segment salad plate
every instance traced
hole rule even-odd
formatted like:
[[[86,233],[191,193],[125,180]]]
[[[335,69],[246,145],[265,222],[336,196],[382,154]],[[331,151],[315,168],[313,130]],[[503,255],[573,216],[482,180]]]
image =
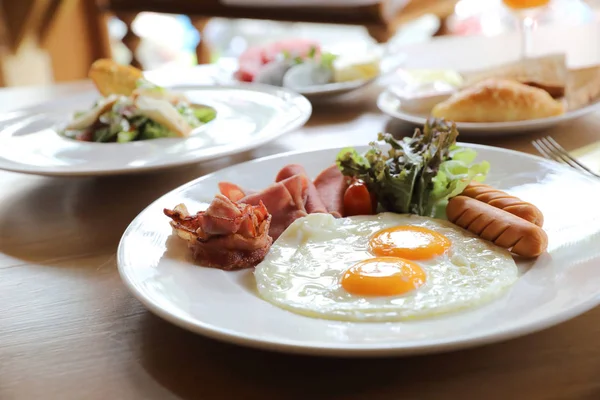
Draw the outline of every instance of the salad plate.
[[[118,103],[104,121],[97,115],[88,116],[99,106],[99,93],[93,90],[45,104],[11,113],[0,121],[0,169],[23,173],[57,176],[82,176],[127,174],[168,168],[206,161],[256,148],[302,126],[310,117],[312,110],[310,103],[305,97],[285,88],[237,83],[229,85],[211,86],[176,86],[169,88],[169,93],[186,96],[191,105],[177,108],[181,115],[199,113],[190,117],[194,120],[187,125],[174,114],[174,119],[163,119],[164,115],[173,115],[164,112],[151,97],[139,105],[145,107],[145,115],[135,111],[131,118],[127,115],[127,101],[117,110]],[[164,124],[150,124],[145,116],[150,116]],[[160,128],[165,124],[172,127],[172,131]],[[179,129],[177,124],[185,124],[184,128]]]
[[[157,315],[183,328],[215,339],[247,346],[284,352],[329,356],[400,356],[448,351],[502,341],[542,330],[572,318],[600,304],[600,281],[596,280],[600,256],[600,225],[589,221],[599,221],[600,213],[591,194],[600,191],[600,183],[561,165],[530,155],[500,148],[469,144],[460,145],[477,151],[477,161],[487,161],[491,166],[486,182],[538,206],[544,215],[544,228],[549,238],[547,252],[531,261],[516,260],[519,270],[518,279],[501,297],[480,307],[428,318],[395,322],[356,322],[307,317],[278,307],[260,297],[252,269],[227,271],[199,266],[192,261],[186,244],[175,235],[163,210],[184,202],[193,211],[205,209],[219,190],[219,183],[225,181],[242,183],[249,188],[268,187],[280,169],[289,164],[303,165],[311,179],[330,166],[340,152],[340,148],[280,154],[233,166],[195,180],[161,197],[137,216],[124,233],[118,249],[118,266],[121,277],[132,294]],[[360,152],[367,150],[367,146],[355,147]],[[569,204],[569,212],[565,213],[563,204]]]

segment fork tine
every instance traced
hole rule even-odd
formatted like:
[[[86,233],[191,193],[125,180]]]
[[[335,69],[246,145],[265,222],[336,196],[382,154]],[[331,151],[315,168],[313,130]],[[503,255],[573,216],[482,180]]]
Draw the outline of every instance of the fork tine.
[[[532,141],[532,144],[536,149],[544,158],[549,159],[555,161],[561,161],[554,156],[551,151],[549,151],[543,143],[538,140],[540,139],[536,139]]]
[[[581,168],[582,169],[587,172],[593,175],[598,176],[600,176],[591,170],[586,166],[580,162],[574,157],[569,154],[560,144],[555,141],[552,137],[549,136],[545,138],[559,151],[559,152]]]
[[[562,151],[557,147],[548,139],[550,137],[545,137],[540,139],[540,140],[546,147],[552,153],[556,159],[558,159],[562,162],[567,164],[573,168],[579,170],[583,170],[579,164],[574,162],[570,156],[566,151]]]
[[[589,174],[599,178],[600,176],[591,170],[572,156],[557,142],[552,137],[549,136],[532,141],[532,145],[546,158],[564,163],[565,163],[575,169]]]

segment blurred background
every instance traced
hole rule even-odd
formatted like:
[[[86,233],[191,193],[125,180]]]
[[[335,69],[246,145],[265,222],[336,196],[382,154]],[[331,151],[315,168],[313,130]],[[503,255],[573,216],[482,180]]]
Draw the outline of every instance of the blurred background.
[[[263,0],[227,0],[0,0],[0,86],[36,85],[84,79],[91,63],[97,58],[113,56],[117,61],[153,70],[178,66],[191,66],[201,63],[214,63],[227,58],[235,58],[250,46],[287,37],[317,38],[323,45],[349,43],[394,41],[400,45],[426,41],[437,35],[497,35],[517,28],[514,20],[499,0],[382,0],[378,1],[332,0],[332,7],[298,6],[272,7],[273,2]],[[555,0],[539,24],[584,23],[600,18],[600,0]],[[289,3],[303,3],[299,0],[290,0]]]

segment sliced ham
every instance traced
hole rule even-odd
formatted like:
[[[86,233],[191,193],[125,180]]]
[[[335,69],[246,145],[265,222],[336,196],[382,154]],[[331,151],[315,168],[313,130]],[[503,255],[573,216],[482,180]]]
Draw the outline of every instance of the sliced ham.
[[[305,208],[307,213],[327,213],[328,211],[320,197],[319,192],[312,181],[308,180],[308,176],[304,167],[298,164],[289,164],[280,170],[276,177],[275,181],[279,182],[294,176],[297,175],[302,175],[307,177],[308,182],[306,203]]]
[[[259,202],[255,205],[251,205],[233,202],[219,193],[206,210],[191,216],[184,204],[177,205],[173,210],[165,209],[163,213],[172,219],[171,225],[179,237],[187,241],[189,246],[193,251],[194,257],[201,265],[226,270],[236,270],[256,266],[268,252],[273,240],[268,233],[270,228],[271,216],[263,203]]]
[[[254,205],[263,204],[271,215],[272,219],[269,234],[275,241],[293,221],[308,214],[305,207],[309,183],[310,182],[306,175],[295,175],[274,184],[259,192],[248,195],[240,200],[239,203]]]
[[[265,65],[277,60],[280,55],[284,52],[288,53],[293,57],[306,57],[314,47],[316,57],[320,54],[320,46],[318,42],[312,40],[299,38],[300,39],[286,39],[264,45],[249,48],[242,53],[238,59],[238,70],[233,74],[238,81],[253,82],[256,76],[262,69]]]
[[[344,216],[344,195],[349,185],[347,178],[342,174],[337,165],[333,165],[322,171],[315,179],[314,184],[319,194],[320,198],[324,204],[328,212],[337,218]]]

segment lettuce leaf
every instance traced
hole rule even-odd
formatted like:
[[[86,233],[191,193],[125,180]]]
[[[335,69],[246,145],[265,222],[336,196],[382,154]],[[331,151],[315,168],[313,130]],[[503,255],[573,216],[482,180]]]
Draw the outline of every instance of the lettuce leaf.
[[[454,124],[449,124],[443,120],[429,119],[421,132],[418,128],[412,137],[397,141],[390,134],[378,134],[378,141],[370,144],[371,148],[362,156],[353,147],[340,150],[336,160],[338,166],[344,175],[363,180],[371,192],[374,193],[380,206],[387,211],[432,216],[436,215],[439,205],[445,203],[448,199],[461,193],[472,180],[484,181],[490,167],[488,162],[474,163],[477,154],[474,150],[457,146],[456,141],[458,132]],[[380,148],[381,141],[390,147],[386,153]]]

